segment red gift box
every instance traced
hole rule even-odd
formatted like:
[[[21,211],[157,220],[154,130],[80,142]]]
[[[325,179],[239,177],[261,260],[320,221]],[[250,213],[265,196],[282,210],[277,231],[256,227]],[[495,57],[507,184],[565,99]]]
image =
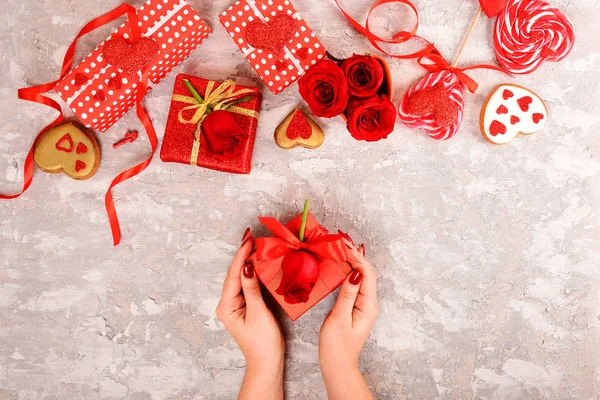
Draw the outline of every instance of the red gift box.
[[[223,82],[216,82],[188,75],[180,74],[176,78],[170,110],[160,155],[162,161],[188,164],[231,173],[246,174],[250,173],[252,156],[256,134],[259,113],[262,101],[262,96],[259,88],[237,85],[230,80]],[[202,123],[205,109],[207,105],[215,106],[221,103],[225,104],[231,99],[237,99],[250,96],[249,100],[231,107],[227,108],[237,124],[245,134],[237,156],[229,159],[223,159],[215,157],[207,143],[206,135],[202,133]],[[187,80],[202,97],[204,104],[197,101],[183,81]]]
[[[298,239],[302,220],[302,214],[297,216],[284,226],[273,218],[260,218],[260,220],[275,236],[264,238],[257,238],[255,251],[251,254],[247,261],[254,269],[258,278],[293,321],[294,321],[342,284],[346,277],[353,269],[348,261],[353,259],[352,253],[346,245],[345,240],[348,236],[340,232],[336,234],[329,234],[327,230],[320,225],[312,215],[308,212],[305,234],[306,241],[302,242]],[[287,253],[297,250],[303,250],[315,256],[319,265],[319,277],[306,303],[289,304],[284,297],[276,292],[281,283],[283,275],[282,266],[282,260]]]
[[[325,57],[325,48],[290,2],[286,0],[239,0],[221,14],[219,18],[221,23],[236,43],[270,90],[276,94],[280,92],[295,82],[312,66]]]
[[[110,39],[121,38],[128,39],[130,30],[127,22],[122,25],[106,40],[101,44],[62,80],[55,89],[61,97],[87,127],[103,132],[107,130],[135,105],[137,88],[141,77],[140,72],[133,75],[122,69],[107,63],[103,54],[105,45]],[[194,9],[183,0],[149,0],[137,10],[138,23],[142,36],[154,39],[158,45],[158,55],[147,64],[150,69],[148,90],[160,81],[211,34],[211,30]],[[135,51],[129,48],[130,53]]]

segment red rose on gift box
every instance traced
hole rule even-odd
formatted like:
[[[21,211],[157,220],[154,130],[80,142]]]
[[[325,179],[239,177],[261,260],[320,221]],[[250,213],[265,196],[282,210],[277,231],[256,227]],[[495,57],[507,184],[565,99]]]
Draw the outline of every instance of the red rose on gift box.
[[[243,129],[239,126],[230,112],[219,110],[210,113],[204,120],[202,124],[202,131],[205,136],[208,145],[214,158],[220,160],[232,159],[240,154],[245,135]]]
[[[369,98],[352,98],[349,103],[347,108],[348,118],[347,128],[353,137],[358,140],[363,140],[372,142],[386,138],[393,131],[396,118],[396,109],[386,96],[375,95]]]
[[[340,65],[347,79],[349,92],[352,96],[361,97],[368,97],[377,93],[382,85],[384,78],[384,68],[377,58],[369,56],[355,55],[347,59]]]
[[[329,118],[334,117],[342,113],[346,107],[349,98],[348,91],[348,83],[343,71],[334,61],[324,60],[308,70],[306,74],[300,79],[299,84],[300,94],[309,106],[315,116]]]
[[[280,286],[276,289],[276,293],[284,296],[285,301],[290,304],[306,303],[319,277],[320,269],[315,257],[304,251],[293,251],[284,256],[281,266],[282,266],[283,276]]]

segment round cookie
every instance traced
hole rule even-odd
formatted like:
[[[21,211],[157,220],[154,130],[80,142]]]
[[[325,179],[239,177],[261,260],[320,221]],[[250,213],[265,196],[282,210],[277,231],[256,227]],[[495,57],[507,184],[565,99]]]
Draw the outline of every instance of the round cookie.
[[[512,84],[501,84],[491,92],[482,107],[480,117],[480,128],[484,138],[494,144],[506,144],[519,135],[531,135],[541,130],[548,118],[548,110],[542,99],[532,91],[524,87]]]
[[[39,168],[45,172],[50,173],[58,173],[63,172],[72,179],[81,180],[90,179],[96,172],[100,162],[100,148],[93,134],[89,131],[77,123],[71,121],[56,126],[46,131],[37,143],[34,150],[34,161]]]

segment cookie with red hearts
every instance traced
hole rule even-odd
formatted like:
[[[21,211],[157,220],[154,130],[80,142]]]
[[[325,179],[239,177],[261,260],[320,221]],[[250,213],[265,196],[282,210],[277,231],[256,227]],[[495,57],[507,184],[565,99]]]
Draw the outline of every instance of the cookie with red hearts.
[[[495,144],[506,144],[519,135],[530,135],[536,133],[542,129],[548,118],[548,110],[543,100],[534,92],[524,87],[512,84],[502,84],[492,91],[482,106],[480,117],[480,128],[485,139]]]
[[[310,149],[314,149],[320,147],[324,140],[324,131],[313,120],[300,109],[294,109],[275,130],[275,141],[280,148],[291,149],[298,146],[304,147]]]
[[[96,172],[100,162],[100,148],[93,134],[87,129],[75,122],[66,122],[52,128],[45,132],[35,146],[33,158],[37,166],[46,173],[58,173],[63,172],[72,179],[81,180],[90,179]]]

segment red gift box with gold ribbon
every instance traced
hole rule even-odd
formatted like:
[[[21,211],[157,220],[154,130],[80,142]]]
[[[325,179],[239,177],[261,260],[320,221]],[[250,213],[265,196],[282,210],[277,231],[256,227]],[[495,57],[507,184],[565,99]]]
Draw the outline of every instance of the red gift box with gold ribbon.
[[[170,110],[160,155],[162,161],[188,164],[225,172],[243,174],[250,174],[252,157],[262,96],[258,88],[239,85],[230,80],[218,82],[181,74],[176,77]],[[201,96],[196,98],[185,81]]]
[[[309,212],[307,216],[304,241],[299,240],[302,221],[302,214],[298,215],[285,225],[273,218],[259,217],[262,224],[272,232],[275,236],[263,238],[257,238],[255,242],[256,246],[254,251],[246,261],[254,268],[258,278],[293,321],[297,319],[342,284],[347,275],[353,270],[349,262],[353,260],[352,252],[348,249],[349,237],[340,231],[336,234],[330,234]],[[282,292],[282,281],[284,277],[282,262],[288,253],[297,251],[305,252],[314,257],[318,265],[318,278],[307,298],[303,298],[304,302],[297,300],[291,303],[287,297]]]

